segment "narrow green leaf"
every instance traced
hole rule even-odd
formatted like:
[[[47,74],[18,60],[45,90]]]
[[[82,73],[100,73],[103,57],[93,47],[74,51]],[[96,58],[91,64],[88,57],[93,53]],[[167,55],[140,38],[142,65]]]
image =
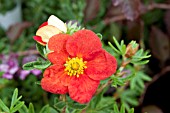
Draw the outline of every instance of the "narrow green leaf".
[[[45,57],[44,53],[44,49],[45,47],[38,43],[36,45],[36,49],[37,49],[41,56]]]
[[[24,104],[24,102],[20,102],[20,103],[16,105],[13,109],[9,110],[13,113],[14,113],[20,109]]]
[[[30,70],[34,69],[34,63],[37,61],[32,61],[34,62],[29,62],[23,65],[22,68],[25,70]]]
[[[50,113],[50,109],[49,105],[45,105],[40,111],[40,113]]]
[[[75,109],[83,109],[88,105],[84,104],[74,103],[68,103],[67,105],[72,108]]]
[[[121,54],[119,50],[117,50],[109,41],[108,43],[109,45],[116,53]]]
[[[0,108],[4,111],[8,113],[10,112],[9,108],[5,105],[1,99],[0,100]]]
[[[135,62],[131,62],[131,63],[139,65],[143,65],[148,63],[149,61],[150,60],[145,60],[143,61]]]
[[[39,57],[38,56],[37,61],[42,62],[46,61],[42,58],[40,57]]]
[[[36,81],[35,84],[40,85],[41,85],[41,82],[40,81]]]
[[[136,81],[135,78],[131,80],[130,83],[130,89],[134,90],[132,89],[134,89],[136,85]]]
[[[121,50],[121,48],[116,38],[114,36],[113,38],[114,42],[119,50]]]
[[[140,77],[138,81],[139,82],[137,82],[139,86],[143,89],[145,87],[144,82]]]
[[[55,108],[50,107],[50,113],[60,113],[54,109]],[[47,113],[47,112],[46,111],[46,113]]]
[[[133,98],[129,98],[131,97],[128,98],[128,96],[125,100],[127,102],[131,105],[136,106],[139,104],[137,99]]]
[[[51,63],[50,61],[40,62],[38,61],[34,63],[33,67],[37,69],[45,69],[52,64]]]
[[[59,110],[62,110],[66,105],[66,103],[62,101],[59,102],[55,104],[54,105],[55,108]]]
[[[28,107],[27,109],[26,105],[24,105],[18,110],[19,112],[20,113],[28,113]]]
[[[29,105],[29,113],[35,113],[33,104],[31,102]]]
[[[134,108],[132,108],[127,112],[130,113],[134,113]]]
[[[102,35],[99,33],[95,34],[100,38],[101,41],[102,39]]]
[[[120,113],[125,113],[125,109],[124,104],[122,104],[120,109]]]
[[[118,107],[116,103],[114,105],[114,113],[120,113]]]
[[[18,91],[17,87],[14,91],[12,98],[10,109],[12,109],[17,102],[18,92]]]
[[[147,81],[151,81],[153,79],[147,75],[143,73],[144,74],[140,77],[144,80]]]

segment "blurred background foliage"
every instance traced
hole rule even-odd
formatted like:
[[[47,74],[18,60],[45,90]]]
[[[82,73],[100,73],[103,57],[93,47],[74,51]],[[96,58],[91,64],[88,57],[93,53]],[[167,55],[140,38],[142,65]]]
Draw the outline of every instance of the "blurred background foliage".
[[[135,107],[136,113],[147,111],[151,113],[151,111],[156,111],[153,113],[166,113],[170,112],[168,106],[170,99],[168,92],[167,94],[170,77],[169,78],[170,68],[170,20],[170,0],[47,0],[18,0],[21,2],[22,22],[16,23],[12,25],[6,30],[0,27],[0,50],[1,54],[10,54],[15,53],[19,56],[18,58],[20,69],[22,65],[22,59],[26,56],[34,54],[38,55],[35,49],[35,42],[32,38],[35,34],[38,28],[43,22],[47,20],[50,15],[55,15],[65,22],[72,20],[76,20],[84,27],[92,30],[97,33],[101,33],[103,37],[102,41],[105,49],[109,51],[112,49],[108,45],[108,41],[112,43],[114,42],[112,37],[115,36],[118,41],[123,40],[127,44],[132,40],[137,41],[144,50],[149,50],[152,56],[148,59],[150,60],[149,64],[142,68],[143,72],[140,71],[138,78],[131,80],[134,82],[138,81],[138,90],[142,87],[143,89],[141,93],[136,95],[136,92],[134,92],[127,90],[123,93],[119,94],[122,100],[117,101],[128,101],[132,107]],[[28,105],[31,101],[38,112],[45,104],[49,104],[53,105],[53,97],[56,97],[56,95],[49,94],[41,90],[40,86],[34,83],[41,79],[30,74],[24,81],[19,79],[15,80],[5,80],[7,79],[0,80],[0,97],[3,97],[3,101],[8,104],[10,104],[10,100],[15,87],[19,87],[19,94],[23,95],[23,99]],[[11,5],[15,7],[17,5],[12,2],[5,0],[0,0],[0,14],[4,14],[12,9]],[[106,92],[104,96],[108,96],[113,95],[116,89],[112,88]],[[133,72],[134,68],[130,64],[128,68]],[[146,74],[147,74],[145,78],[141,78]],[[121,56],[115,56],[119,59]],[[124,97],[128,97],[124,95],[128,95],[129,99]],[[147,81],[151,80],[150,82],[144,82]],[[152,81],[149,77],[149,75],[152,79]],[[141,81],[138,80],[144,79]],[[121,92],[121,90],[117,92]]]

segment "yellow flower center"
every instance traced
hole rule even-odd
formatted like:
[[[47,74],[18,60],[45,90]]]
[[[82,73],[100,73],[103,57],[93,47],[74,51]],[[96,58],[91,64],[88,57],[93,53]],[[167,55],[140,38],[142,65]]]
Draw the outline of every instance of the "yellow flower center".
[[[65,70],[69,76],[73,76],[80,77],[78,76],[84,73],[84,69],[88,67],[85,65],[87,62],[88,61],[83,61],[83,59],[81,58],[75,57],[77,58],[68,58],[65,64],[63,65],[66,67]]]

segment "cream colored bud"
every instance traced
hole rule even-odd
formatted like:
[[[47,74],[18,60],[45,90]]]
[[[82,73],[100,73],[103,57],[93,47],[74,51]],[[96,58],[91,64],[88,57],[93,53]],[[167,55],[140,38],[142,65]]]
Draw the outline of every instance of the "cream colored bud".
[[[41,36],[42,40],[42,41],[47,42],[48,42],[50,38],[54,35],[61,33],[62,31],[57,28],[56,27],[51,25],[46,25],[48,26],[45,26],[37,30],[36,34],[37,36]]]
[[[55,16],[53,15],[51,15],[48,19],[48,25],[51,25],[57,27],[57,28],[65,33],[67,32],[67,28],[65,23]]]

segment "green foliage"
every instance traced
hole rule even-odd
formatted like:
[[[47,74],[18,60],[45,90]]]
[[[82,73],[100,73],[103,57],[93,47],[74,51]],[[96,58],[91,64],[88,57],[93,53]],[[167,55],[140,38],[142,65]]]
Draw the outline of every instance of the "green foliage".
[[[144,60],[150,57],[152,56],[148,54],[150,53],[147,51],[142,50],[144,49],[140,49],[140,51],[139,49],[133,57],[132,55],[131,63],[135,64],[136,65],[143,65],[148,63],[150,61],[148,60]]]
[[[108,43],[110,46],[116,53],[121,55],[124,56],[126,52],[126,44],[125,46],[123,39],[120,44],[118,42],[114,36],[113,38],[114,42],[117,48],[117,50],[109,41]]]
[[[10,2],[9,2],[5,0],[0,0],[0,6],[1,14],[6,14],[6,12],[10,11],[16,7],[17,3],[15,0],[13,0]]]
[[[20,109],[24,104],[24,101],[20,101],[20,100],[22,97],[23,96],[18,97],[18,89],[15,89],[14,93],[13,94],[10,108],[9,108],[4,104],[6,103],[2,103],[4,102],[0,99],[0,110],[1,110],[8,113],[14,113]]]
[[[69,21],[67,25],[67,34],[71,34],[70,35],[79,30],[83,29],[80,25],[79,26],[77,22],[75,22],[75,23],[71,21]]]
[[[37,61],[29,62],[23,65],[23,69],[26,70],[30,70],[37,69],[41,70],[45,69],[51,65],[51,62],[50,61],[46,61],[42,59],[38,58]]]
[[[117,105],[118,104],[114,104],[114,109],[113,113],[126,113],[125,110],[124,104],[121,105],[120,110],[119,109]],[[134,108],[132,108],[127,112],[130,113],[134,113]]]

